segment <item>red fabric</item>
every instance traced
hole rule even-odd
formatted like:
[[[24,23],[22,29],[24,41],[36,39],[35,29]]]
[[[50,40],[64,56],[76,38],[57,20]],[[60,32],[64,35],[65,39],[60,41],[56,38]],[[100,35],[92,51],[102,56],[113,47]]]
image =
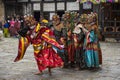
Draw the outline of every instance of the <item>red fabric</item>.
[[[68,55],[69,61],[74,61],[74,46],[75,45],[71,44],[69,46],[68,44],[67,52],[68,50]]]
[[[15,62],[19,61],[19,60],[23,59],[23,58],[25,54],[26,50],[28,47],[30,43],[31,42],[27,39],[29,38],[24,37],[20,37],[19,40],[18,48],[18,52],[17,56],[14,61]],[[23,49],[23,47],[24,47],[24,48]]]
[[[99,64],[102,64],[102,54],[101,49],[98,50],[99,54],[98,53],[99,56]]]
[[[53,49],[54,48],[50,47],[44,45],[43,44],[44,41],[47,45],[49,45],[53,44],[55,47],[57,43],[58,45],[58,43],[50,38],[43,37],[45,38],[41,37],[42,35],[43,33],[44,35],[44,32],[48,33],[45,31],[50,29],[46,28],[41,28],[37,35],[33,40],[32,38],[32,42],[33,46],[35,43],[36,45],[39,44],[43,45],[43,46],[44,47],[46,48],[40,50],[39,52],[35,52],[35,51],[34,49],[34,54],[38,67],[39,71],[43,71],[45,69],[49,67],[53,68],[63,66],[63,62],[61,58],[59,56]],[[48,32],[49,36],[46,37],[50,37],[52,34],[53,36],[52,32]]]
[[[46,30],[48,30],[48,28],[41,28],[37,33],[36,31],[36,36],[32,39],[30,36],[34,30],[33,29],[31,33],[30,31],[30,34],[26,36],[28,40],[29,43],[30,41],[33,45],[34,51],[35,60],[36,59],[39,70],[39,71],[43,71],[45,69],[49,67],[53,68],[63,66],[63,62],[61,58],[59,56],[53,49],[51,44],[54,44],[52,45],[56,46],[56,43],[60,48],[60,46],[54,39],[50,38],[46,38],[46,37],[43,38],[41,37],[43,33],[44,35],[45,30],[47,32]],[[48,34],[52,35],[52,33],[49,33],[49,31]],[[25,40],[24,42],[23,46],[25,44]],[[21,42],[18,43],[21,45]],[[47,37],[51,37],[49,35]],[[20,45],[19,48],[21,48],[22,49]],[[49,42],[50,40],[50,44]],[[25,48],[24,50],[26,50]],[[43,48],[40,48],[41,47]]]
[[[16,21],[14,25],[14,26],[16,30],[16,34],[20,29],[20,22],[18,21]]]
[[[34,53],[36,61],[37,61],[37,64],[40,71],[42,71],[47,68],[50,67],[52,68],[57,67],[63,66],[63,61],[62,60],[58,55],[52,48],[51,46],[50,48],[48,48],[41,50],[39,54]]]

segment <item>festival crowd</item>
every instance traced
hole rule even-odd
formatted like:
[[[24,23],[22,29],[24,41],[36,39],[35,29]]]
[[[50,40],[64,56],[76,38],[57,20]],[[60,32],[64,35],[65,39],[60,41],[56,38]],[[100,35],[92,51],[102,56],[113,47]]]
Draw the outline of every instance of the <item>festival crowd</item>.
[[[91,70],[95,69],[99,69],[102,64],[102,53],[100,47],[99,40],[100,34],[99,36],[98,22],[98,18],[97,14],[92,12],[89,14],[83,14],[79,15],[79,13],[66,11],[61,18],[56,14],[52,16],[52,22],[50,22],[42,17],[41,17],[39,22],[35,20],[36,19],[32,16],[28,16],[12,18],[10,20],[9,16],[8,18],[4,25],[4,36],[7,37],[8,37],[8,32],[10,32],[10,36],[17,37],[19,36],[19,47],[18,54],[14,61],[16,62],[20,60],[24,57],[25,52],[28,46],[31,44],[33,45],[35,59],[37,63],[39,71],[38,74],[41,73],[44,69],[48,68],[48,70],[51,76],[51,69],[55,67],[60,67],[73,69],[78,70],[88,69]]]
[[[24,25],[24,21],[23,23],[24,17],[23,16],[15,15],[13,16],[7,16],[7,17],[4,22],[0,21],[1,25],[0,24],[0,28],[3,32],[3,36],[6,37],[18,37],[19,35],[18,36],[18,32]]]

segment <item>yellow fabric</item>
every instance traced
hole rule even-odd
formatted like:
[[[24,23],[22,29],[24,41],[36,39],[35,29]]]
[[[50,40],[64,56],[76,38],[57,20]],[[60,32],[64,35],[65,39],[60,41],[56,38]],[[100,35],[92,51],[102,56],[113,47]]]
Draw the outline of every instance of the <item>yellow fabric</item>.
[[[101,2],[106,2],[106,0],[101,0]]]
[[[44,23],[48,23],[48,20],[44,19],[41,21]]]
[[[87,2],[87,0],[81,0],[81,3]]]
[[[45,32],[50,32],[50,30],[46,30]]]
[[[8,28],[4,28],[4,36],[7,37],[9,36],[9,32]]]
[[[26,44],[28,44],[28,39],[23,37],[21,37],[21,43],[22,49],[20,50],[22,50],[20,58],[21,59],[23,58],[25,51],[26,46],[25,48]]]
[[[42,34],[42,36],[46,38],[48,41],[51,40],[55,41],[55,39],[49,37],[45,34]]]
[[[21,45],[22,43],[21,47],[22,45],[22,50],[20,58],[21,60],[23,58],[24,50],[25,49],[24,46],[24,37],[21,37]]]
[[[40,44],[33,44],[34,52],[37,54],[40,52],[39,47],[42,45]]]
[[[40,29],[40,24],[38,23],[36,27],[36,31],[37,33]]]

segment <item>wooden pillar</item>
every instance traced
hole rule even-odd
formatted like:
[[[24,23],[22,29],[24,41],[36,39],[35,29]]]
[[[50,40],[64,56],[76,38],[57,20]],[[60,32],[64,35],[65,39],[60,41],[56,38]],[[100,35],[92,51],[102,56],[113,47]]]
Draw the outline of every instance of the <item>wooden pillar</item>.
[[[80,2],[79,5],[79,15],[81,10]]]
[[[33,11],[33,3],[31,1],[31,14],[33,15],[34,14]]]
[[[55,0],[55,13],[57,13],[57,0]]]
[[[64,5],[65,8],[65,12],[67,9],[67,0],[64,0],[65,7]]]
[[[83,12],[83,4],[78,5],[80,6],[80,10],[79,14],[81,15]]]
[[[40,11],[40,15],[43,16],[44,14],[43,15],[43,10],[44,6],[43,8],[44,4],[44,0],[41,0],[40,5],[40,9],[41,7]]]

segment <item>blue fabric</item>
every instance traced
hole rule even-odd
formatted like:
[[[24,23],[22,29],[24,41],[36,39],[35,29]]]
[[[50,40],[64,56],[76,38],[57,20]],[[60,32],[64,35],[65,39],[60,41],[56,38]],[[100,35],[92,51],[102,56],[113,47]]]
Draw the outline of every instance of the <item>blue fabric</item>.
[[[93,50],[86,50],[85,53],[85,59],[87,67],[99,67],[99,63],[98,52],[97,52]]]
[[[60,49],[54,46],[51,46],[58,52],[64,53],[64,49],[60,50]]]
[[[7,23],[5,23],[4,26],[4,28],[9,28],[9,24]]]
[[[95,40],[95,35],[94,31],[91,31],[89,36],[90,38],[90,42],[94,42]]]
[[[97,40],[97,35],[93,32],[95,31],[90,31],[90,36],[89,34],[90,42],[91,43],[86,44],[86,39],[84,40],[85,42],[84,44],[85,48],[84,47],[85,51],[85,60],[87,67],[99,67],[99,58],[98,51],[96,49],[95,51],[92,45],[90,48],[91,49],[87,49],[86,45],[92,44],[91,45],[97,42],[98,38]]]

